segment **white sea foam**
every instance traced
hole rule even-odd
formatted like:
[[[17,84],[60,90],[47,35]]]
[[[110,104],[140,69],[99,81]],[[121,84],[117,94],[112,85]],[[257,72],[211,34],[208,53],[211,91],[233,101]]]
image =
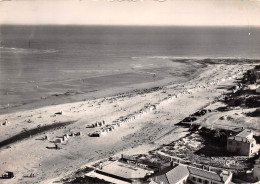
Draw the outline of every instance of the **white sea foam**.
[[[149,56],[137,57],[133,56],[135,57],[131,57],[131,59],[167,59],[165,60],[170,59],[183,59],[194,60],[211,59],[260,59],[258,58],[251,57],[253,58],[245,57],[247,58],[243,57],[226,57],[210,56]]]
[[[43,49],[45,50],[37,49],[32,49],[28,48],[28,49],[23,48],[7,47],[0,47],[0,51],[2,52],[6,52],[9,53],[7,52],[18,53],[26,54],[28,53],[30,54],[33,53],[35,54],[40,53],[38,54],[43,53],[54,53],[58,52],[58,50],[52,49]]]

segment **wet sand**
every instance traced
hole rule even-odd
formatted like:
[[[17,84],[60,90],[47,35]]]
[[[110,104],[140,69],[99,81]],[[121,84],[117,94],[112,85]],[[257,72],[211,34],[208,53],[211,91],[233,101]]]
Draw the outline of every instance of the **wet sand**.
[[[79,73],[76,77],[72,74],[68,73],[66,79],[60,80],[53,80],[37,82],[32,79],[31,81],[24,81],[18,84],[6,81],[8,84],[1,86],[0,93],[0,114],[3,114],[28,109],[32,109],[51,105],[68,103],[104,97],[132,91],[138,89],[142,90],[142,89],[160,86],[164,86],[170,83],[177,83],[186,81],[197,74],[205,66],[192,59],[187,62],[182,63],[177,61],[172,62],[170,59],[151,60],[143,61],[138,59],[130,64],[132,68],[125,70],[117,70],[109,72],[107,71],[100,71],[92,76],[89,74]],[[2,89],[4,87],[7,89]]]

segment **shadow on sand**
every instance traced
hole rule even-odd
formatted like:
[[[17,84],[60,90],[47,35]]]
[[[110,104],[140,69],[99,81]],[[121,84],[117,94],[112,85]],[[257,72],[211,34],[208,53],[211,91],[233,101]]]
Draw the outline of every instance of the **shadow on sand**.
[[[7,139],[0,142],[0,148],[5,147],[3,146],[8,146],[8,145],[22,140],[38,134],[49,130],[54,129],[60,128],[67,125],[74,123],[76,121],[71,121],[69,122],[56,123],[49,125],[43,126],[39,126],[39,127],[29,130],[25,130],[25,131],[11,137]]]

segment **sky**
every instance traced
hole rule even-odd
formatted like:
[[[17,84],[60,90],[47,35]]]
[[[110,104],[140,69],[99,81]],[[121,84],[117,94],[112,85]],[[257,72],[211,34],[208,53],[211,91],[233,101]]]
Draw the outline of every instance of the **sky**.
[[[20,24],[25,25],[36,24],[42,25],[47,24],[62,25],[66,25],[70,24],[74,25],[146,25],[153,26],[159,25],[195,26],[260,26],[260,0],[0,0],[0,25],[7,24]]]

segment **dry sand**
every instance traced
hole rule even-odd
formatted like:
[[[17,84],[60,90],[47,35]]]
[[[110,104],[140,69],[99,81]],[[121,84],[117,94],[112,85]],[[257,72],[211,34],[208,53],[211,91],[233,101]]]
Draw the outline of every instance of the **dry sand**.
[[[8,124],[0,127],[0,141],[3,141],[22,132],[41,126],[71,121],[73,123],[57,129],[52,129],[45,132],[37,134],[9,145],[9,148],[5,146],[0,149],[0,172],[7,171],[13,171],[15,174],[15,178],[8,180],[0,180],[0,182],[9,183],[49,183],[58,179],[90,162],[117,154],[125,153],[129,154],[144,153],[157,147],[162,144],[169,143],[182,137],[187,134],[187,129],[174,126],[180,121],[197,110],[209,105],[216,97],[222,94],[226,90],[221,87],[233,84],[235,78],[241,76],[241,74],[253,66],[247,65],[231,65],[218,64],[214,65],[210,65],[201,72],[200,75],[184,83],[166,86],[156,91],[143,92],[143,94],[133,93],[128,93],[121,95],[73,103],[49,106],[31,110],[22,111],[0,115],[0,123],[8,118]],[[88,134],[100,128],[85,128],[93,123],[104,120],[107,124],[123,116],[125,116],[141,109],[148,103],[153,104],[160,103],[155,110],[144,115],[140,118],[126,124],[102,137],[89,137]],[[55,146],[50,141],[66,134],[74,132],[82,132],[82,136],[69,137],[67,141],[60,150],[45,148]],[[166,97],[170,95],[178,95],[178,98],[173,98],[160,102]],[[35,174],[34,178],[26,177],[31,173]],[[46,134],[49,140],[41,140]],[[62,111],[63,115],[55,114],[55,113]]]

